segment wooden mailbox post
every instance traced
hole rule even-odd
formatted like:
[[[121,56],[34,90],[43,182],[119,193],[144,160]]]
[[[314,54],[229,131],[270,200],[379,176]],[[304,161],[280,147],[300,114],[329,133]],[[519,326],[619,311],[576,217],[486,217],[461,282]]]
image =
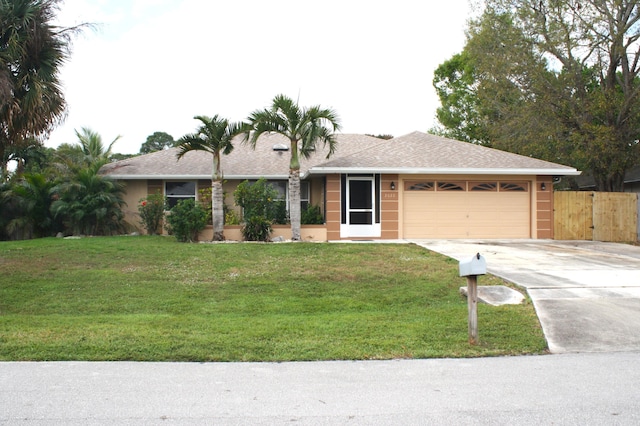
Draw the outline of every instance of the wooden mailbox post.
[[[461,260],[459,264],[460,277],[465,276],[467,279],[468,320],[469,340],[470,344],[475,345],[479,343],[477,313],[477,276],[486,274],[486,260],[478,252],[476,255],[470,258]]]

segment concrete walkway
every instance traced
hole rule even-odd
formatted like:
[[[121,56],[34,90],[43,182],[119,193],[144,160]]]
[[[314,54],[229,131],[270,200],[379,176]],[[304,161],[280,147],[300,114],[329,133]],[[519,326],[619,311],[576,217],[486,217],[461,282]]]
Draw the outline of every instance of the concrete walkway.
[[[581,241],[528,240],[418,240],[413,242],[431,250],[456,259],[467,258],[479,252],[486,258],[488,272],[501,277],[526,289],[533,302],[552,353],[583,352],[640,351],[640,247],[622,244]]]

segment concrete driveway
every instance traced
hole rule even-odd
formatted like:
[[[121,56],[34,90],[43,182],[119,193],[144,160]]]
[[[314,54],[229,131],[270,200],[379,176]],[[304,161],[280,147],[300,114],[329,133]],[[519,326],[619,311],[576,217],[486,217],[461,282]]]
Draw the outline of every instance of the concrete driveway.
[[[529,240],[413,240],[416,244],[458,260],[480,253],[486,258],[488,272],[525,288],[533,302],[552,353],[583,352],[640,351],[640,247],[623,244],[581,241]]]

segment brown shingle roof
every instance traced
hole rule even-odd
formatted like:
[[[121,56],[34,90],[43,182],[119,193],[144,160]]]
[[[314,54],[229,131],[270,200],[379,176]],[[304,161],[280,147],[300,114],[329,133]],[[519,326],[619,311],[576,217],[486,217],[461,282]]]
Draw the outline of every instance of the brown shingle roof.
[[[492,173],[573,175],[578,173],[575,169],[561,165],[420,132],[414,132],[407,135],[388,140],[383,140],[369,136],[352,134],[337,134],[337,150],[330,159],[326,159],[327,149],[320,149],[309,160],[301,159],[301,174],[348,173],[364,172],[371,173],[474,173],[483,174]],[[193,179],[206,179],[212,176],[212,155],[204,152],[189,152],[181,160],[177,160],[178,149],[174,148],[107,164],[101,169],[100,173],[121,179],[162,179],[166,178]],[[262,135],[254,150],[238,138],[233,153],[222,158],[222,169],[226,179],[243,179],[263,177],[285,180],[288,176],[290,153],[286,151],[274,151],[274,145],[288,146],[288,140],[279,135]]]
[[[381,143],[363,152],[331,159],[313,168],[311,173],[331,173],[346,169],[356,172],[419,173],[428,173],[527,174],[548,174],[569,175],[578,173],[574,168],[469,143],[420,132],[414,132]]]
[[[207,179],[212,177],[212,155],[205,152],[191,151],[178,161],[177,158],[178,148],[170,149],[134,157],[105,165],[101,170],[102,174],[122,179],[149,179],[176,178]],[[241,136],[236,139],[232,153],[222,157],[221,164],[225,179],[241,179],[265,177],[288,179],[290,151],[274,151],[274,146],[278,145],[289,146],[289,140],[277,134],[263,135],[258,141],[255,150],[243,142]],[[337,149],[333,156],[349,155],[358,151],[365,150],[378,144],[381,140],[370,136],[353,134],[337,134]],[[319,145],[318,151],[309,160],[301,159],[301,174],[306,173],[311,166],[326,161],[328,150]]]

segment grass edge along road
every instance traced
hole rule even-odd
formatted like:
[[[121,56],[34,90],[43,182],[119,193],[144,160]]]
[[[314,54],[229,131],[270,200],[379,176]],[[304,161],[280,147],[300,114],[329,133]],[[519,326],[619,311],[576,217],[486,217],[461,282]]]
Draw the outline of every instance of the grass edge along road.
[[[459,287],[467,284],[458,274],[458,262],[412,244],[287,243],[275,244],[181,244],[168,237],[133,236],[72,239],[46,239],[0,243],[0,360],[125,360],[148,361],[289,361],[493,356],[546,353],[546,343],[533,307],[528,299],[524,304],[498,307],[478,305],[480,345],[468,345],[466,299],[459,294]],[[498,278],[488,275],[480,278],[480,285],[504,284]]]

